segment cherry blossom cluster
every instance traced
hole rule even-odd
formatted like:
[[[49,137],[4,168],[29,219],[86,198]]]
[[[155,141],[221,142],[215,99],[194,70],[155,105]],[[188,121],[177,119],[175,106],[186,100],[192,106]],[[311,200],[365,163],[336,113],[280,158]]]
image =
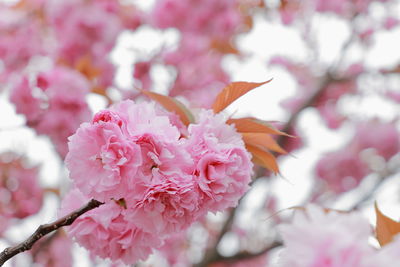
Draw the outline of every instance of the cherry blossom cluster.
[[[169,66],[173,66],[176,72],[176,78],[170,89],[170,96],[184,96],[194,105],[199,107],[210,108],[212,99],[216,96],[222,85],[229,82],[229,76],[222,67],[222,61],[224,56],[231,53],[235,54],[239,53],[234,44],[234,37],[239,34],[251,29],[252,12],[262,2],[258,0],[227,0],[219,1],[205,0],[201,1],[157,0],[149,16],[150,25],[160,29],[176,28],[182,34],[178,47],[173,50],[161,51],[158,60]],[[135,63],[134,77],[141,82],[143,88],[147,89],[151,84],[148,73],[151,69],[152,60]]]
[[[217,212],[236,205],[240,197],[247,191],[252,172],[251,156],[245,148],[241,136],[233,126],[225,124],[226,118],[221,114],[216,115],[210,110],[200,111],[195,122],[184,128],[174,113],[168,112],[153,103],[142,102],[136,103],[130,100],[126,100],[96,114],[91,123],[83,123],[70,139],[66,163],[75,188],[64,198],[62,212],[66,213],[79,207],[91,198],[104,202],[102,206],[79,217],[69,230],[73,237],[83,246],[90,250],[94,255],[115,260],[119,259],[128,264],[147,257],[154,249],[161,247],[165,239],[174,234],[185,230],[195,221],[203,217],[208,211]]]
[[[97,1],[76,0],[64,2],[57,1],[27,0],[11,5],[0,3],[0,66],[1,70],[0,81],[5,82],[11,90],[11,101],[15,104],[17,113],[25,115],[28,126],[34,128],[38,134],[48,135],[63,159],[67,152],[67,137],[74,133],[79,125],[90,118],[91,113],[86,102],[86,96],[90,93],[96,93],[104,96],[111,101],[107,95],[107,91],[114,83],[115,66],[112,64],[108,55],[114,47],[118,36],[124,29],[135,30],[141,23],[143,18],[140,12],[132,5],[122,4],[118,1]]]
[[[327,211],[314,205],[310,205],[303,211],[297,211],[292,222],[278,226],[284,241],[284,248],[281,252],[279,261],[277,266],[282,266],[307,267],[311,266],[320,267],[378,267],[383,266],[394,267],[398,265],[399,257],[398,251],[400,244],[399,236],[395,237],[394,241],[379,250],[372,247],[369,243],[369,239],[372,235],[372,229],[367,220],[359,212],[343,213],[339,213],[335,211]]]
[[[13,218],[23,219],[38,212],[42,206],[43,194],[43,189],[40,187],[38,179],[39,168],[28,163],[26,159],[14,153],[8,152],[0,154],[0,234],[8,228]]]
[[[317,163],[315,171],[317,179],[323,181],[328,188],[336,193],[340,193],[348,191],[357,187],[364,177],[372,172],[371,166],[362,157],[362,152],[368,149],[376,156],[381,157],[384,161],[388,161],[400,151],[400,132],[394,124],[389,122],[384,122],[377,119],[361,122],[356,125],[356,129],[353,139],[342,149],[325,154]]]
[[[392,1],[388,0],[361,0],[363,1],[355,0],[309,0],[305,1],[295,0],[281,0],[280,2],[279,13],[283,24],[289,25],[295,23],[297,20],[302,19],[306,16],[312,14],[313,12],[334,14],[343,19],[351,19],[356,14],[361,14],[365,15],[371,13],[371,6],[374,2],[387,3],[389,9]],[[398,18],[393,14],[392,16],[388,16],[383,22],[382,20],[379,26],[387,28],[395,27],[398,23]]]
[[[47,135],[50,137],[60,155],[64,158],[68,150],[66,139],[72,135],[81,123],[90,119],[91,114],[85,98],[90,91],[90,84],[82,74],[75,70],[63,67],[58,67],[39,74],[32,82],[27,76],[22,77],[19,82],[12,91],[10,99],[16,106],[16,111],[21,114],[25,115],[27,121],[27,125],[35,129],[37,133]]]

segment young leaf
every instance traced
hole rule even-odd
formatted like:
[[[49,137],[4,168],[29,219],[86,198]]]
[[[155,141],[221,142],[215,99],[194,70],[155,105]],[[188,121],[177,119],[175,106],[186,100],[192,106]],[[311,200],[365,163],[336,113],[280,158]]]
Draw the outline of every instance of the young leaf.
[[[216,50],[221,53],[226,54],[234,54],[238,55],[240,53],[238,49],[234,47],[234,46],[231,42],[227,41],[221,41],[217,39],[215,39],[211,41],[211,48]]]
[[[263,133],[280,135],[284,135],[290,137],[295,137],[280,131],[267,123],[261,120],[255,119],[256,118],[246,117],[248,118],[230,119],[227,122],[227,124],[235,124],[235,128],[236,128],[238,132],[248,132]]]
[[[279,168],[276,161],[275,157],[269,152],[255,146],[250,145],[246,145],[246,149],[252,154],[253,158],[253,162],[266,168],[272,171],[276,174],[279,173]]]
[[[377,203],[375,203],[376,221],[376,235],[377,239],[381,246],[383,246],[391,242],[394,236],[400,232],[400,223],[395,221],[392,219],[383,214],[379,209],[377,205]]]
[[[101,73],[101,71],[93,66],[91,60],[89,56],[82,56],[75,65],[75,69],[80,72],[84,75],[90,80],[91,80],[100,75]]]
[[[253,146],[260,147],[280,153],[285,154],[287,153],[283,148],[279,146],[279,145],[270,135],[263,133],[253,133],[243,132],[245,133],[241,133],[245,144]]]
[[[180,118],[182,122],[185,126],[189,125],[192,122],[194,122],[194,118],[190,111],[180,102],[177,100],[171,97],[160,94],[153,92],[141,90],[142,93],[160,104],[167,110],[171,112],[175,112]]]
[[[224,109],[234,101],[248,92],[253,89],[258,87],[271,81],[272,79],[268,80],[268,81],[260,83],[238,82],[234,82],[225,87],[217,96],[214,102],[212,107],[214,112],[218,113]]]

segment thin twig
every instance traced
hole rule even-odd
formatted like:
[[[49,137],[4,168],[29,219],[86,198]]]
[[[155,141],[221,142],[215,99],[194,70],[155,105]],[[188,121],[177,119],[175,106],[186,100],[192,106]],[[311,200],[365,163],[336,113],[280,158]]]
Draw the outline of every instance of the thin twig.
[[[57,220],[52,223],[48,224],[40,225],[34,233],[23,242],[13,247],[9,247],[5,249],[0,254],[0,267],[8,260],[14,256],[25,251],[30,249],[36,242],[44,236],[64,226],[71,225],[78,217],[87,212],[102,205],[103,203],[96,200],[92,199],[87,204],[80,208]]]
[[[262,255],[270,251],[275,248],[282,246],[282,242],[275,241],[275,242],[257,252],[253,252],[243,251],[238,253],[231,256],[223,256],[217,252],[214,256],[213,258],[210,258],[205,261],[204,260],[200,263],[193,266],[195,267],[206,267],[210,264],[212,263],[221,262],[230,263],[249,259],[257,257]]]
[[[377,173],[378,175],[378,180],[370,190],[359,200],[350,207],[349,210],[357,210],[361,209],[363,205],[367,203],[371,198],[375,196],[375,195],[382,186],[388,179],[389,178],[394,175],[400,171],[400,167],[396,167],[392,169],[385,168],[383,171]]]

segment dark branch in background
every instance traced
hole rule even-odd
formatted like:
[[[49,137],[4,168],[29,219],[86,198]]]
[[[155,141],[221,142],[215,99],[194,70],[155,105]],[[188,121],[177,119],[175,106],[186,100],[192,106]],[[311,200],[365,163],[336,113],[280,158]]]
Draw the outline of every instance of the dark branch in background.
[[[71,225],[78,217],[87,212],[98,207],[103,204],[103,203],[96,200],[92,199],[87,204],[80,208],[57,220],[52,223],[40,225],[34,233],[23,242],[13,247],[9,247],[5,249],[0,254],[0,267],[8,260],[14,256],[20,253],[30,249],[36,242],[44,236],[64,226]]]
[[[375,194],[388,179],[400,171],[400,166],[398,163],[397,165],[391,168],[386,167],[386,168],[379,172],[380,171],[377,172],[378,178],[378,180],[368,192],[359,200],[350,207],[349,210],[354,211],[352,210],[357,210],[361,209],[363,205],[370,201]]]
[[[218,252],[206,261],[203,260],[201,263],[194,265],[194,267],[205,267],[212,263],[222,262],[227,263],[231,263],[243,260],[255,258],[264,254],[275,248],[282,246],[282,242],[275,242],[257,252],[251,253],[253,252],[243,251],[231,256],[223,256],[218,253]]]

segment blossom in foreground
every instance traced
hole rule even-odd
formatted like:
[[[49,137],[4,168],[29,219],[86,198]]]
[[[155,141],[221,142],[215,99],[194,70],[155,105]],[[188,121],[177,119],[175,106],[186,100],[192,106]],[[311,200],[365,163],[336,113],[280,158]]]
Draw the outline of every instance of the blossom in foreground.
[[[171,124],[168,117],[158,108],[154,104],[148,103],[136,104],[132,101],[127,100],[95,115],[93,123],[84,123],[70,139],[69,152],[66,158],[66,164],[70,172],[70,176],[78,188],[86,195],[101,201],[108,201],[112,199],[118,199],[133,195],[137,197],[153,179],[153,172],[169,174],[174,173],[180,174],[182,171],[189,170],[188,166],[191,162],[190,156],[184,151],[179,140],[180,134],[179,130]]]
[[[156,248],[162,245],[162,240],[153,234],[144,232],[125,219],[127,212],[119,203],[112,201],[86,213],[78,218],[68,229],[71,236],[82,246],[88,249],[93,256],[99,256],[103,258],[109,258],[114,261],[120,260],[126,264],[130,264],[139,260],[143,260]],[[78,189],[74,189],[65,196],[61,210],[60,215],[64,215],[80,207],[89,201]]]
[[[202,205],[206,205],[209,210],[216,212],[226,208],[235,206],[240,197],[247,191],[251,176],[253,166],[250,160],[250,156],[244,146],[243,140],[232,125],[226,125],[223,115],[215,115],[210,111],[204,111],[200,114],[198,123],[189,126],[189,139],[188,144],[189,150],[195,162],[195,178],[199,188]]]
[[[136,103],[130,100],[126,100],[96,114],[91,123],[83,123],[74,135],[69,138],[69,151],[65,161],[75,188],[63,200],[63,213],[74,210],[92,198],[105,203],[100,207],[81,216],[70,227],[69,232],[77,242],[89,250],[94,255],[113,260],[121,260],[128,265],[144,259],[173,235],[184,232],[194,222],[202,218],[208,211],[217,212],[236,205],[239,199],[248,189],[253,166],[240,134],[236,132],[234,126],[226,124],[226,118],[222,115],[216,115],[211,111],[201,111],[196,121],[183,130],[183,124],[178,122],[176,115],[148,102]]]

